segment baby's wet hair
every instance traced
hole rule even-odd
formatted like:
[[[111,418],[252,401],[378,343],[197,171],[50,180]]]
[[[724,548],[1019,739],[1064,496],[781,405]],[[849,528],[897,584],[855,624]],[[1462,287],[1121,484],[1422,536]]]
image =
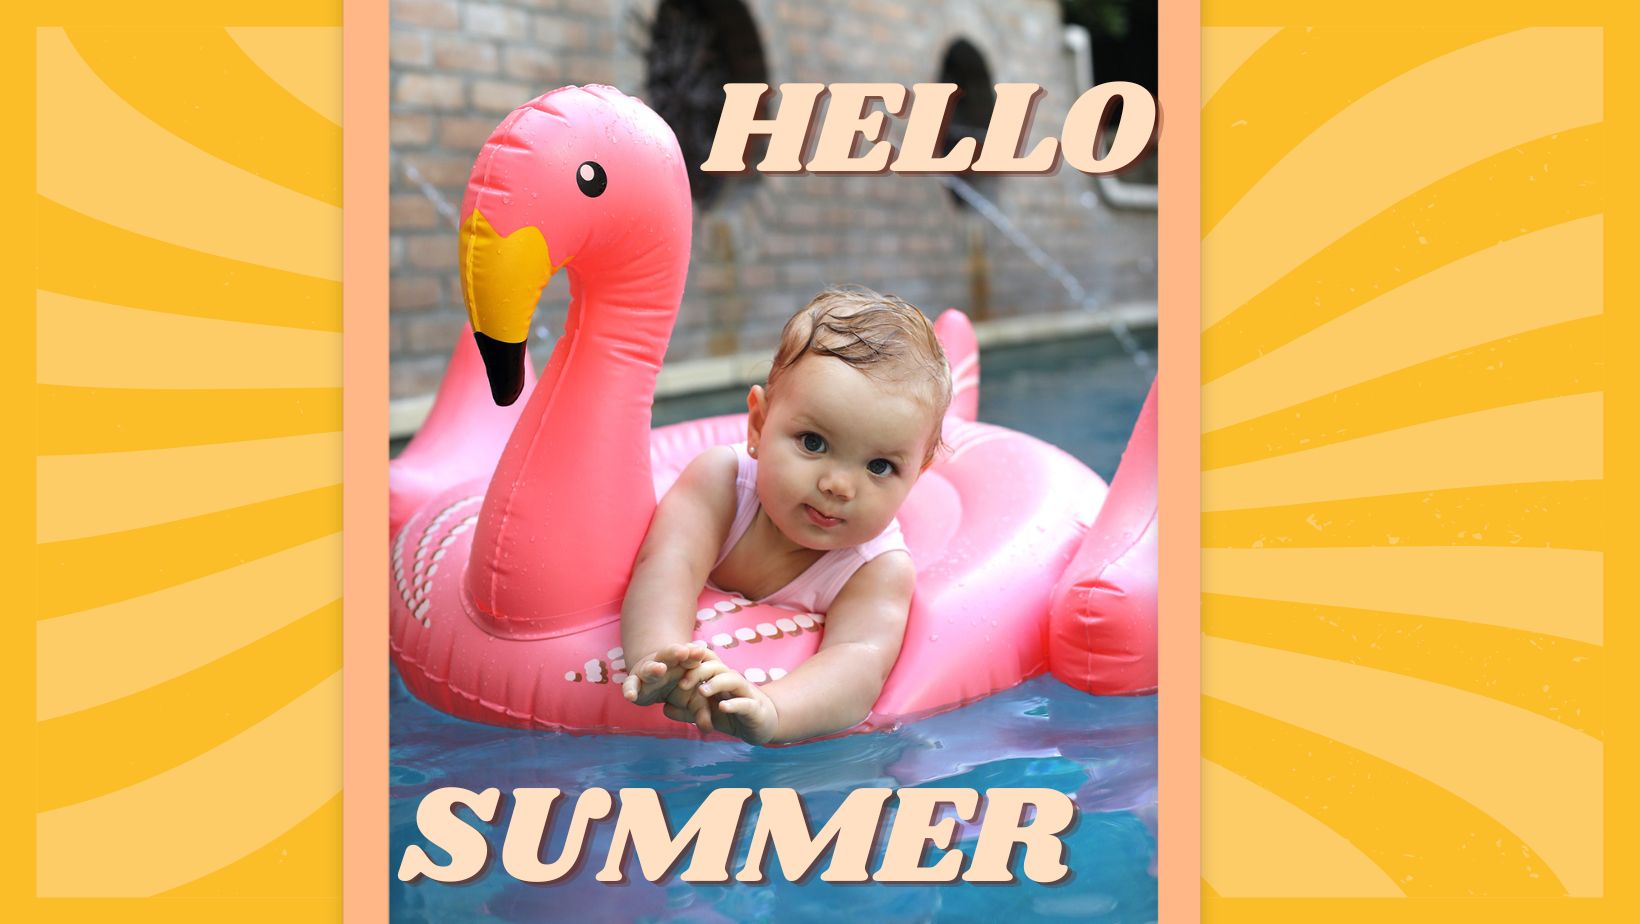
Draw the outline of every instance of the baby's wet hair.
[[[923,463],[930,462],[943,444],[942,423],[951,399],[952,388],[949,365],[931,322],[918,308],[895,296],[882,294],[861,286],[843,286],[824,289],[785,324],[767,381],[767,391],[772,401],[782,375],[805,355],[829,356],[841,360],[875,380],[907,389],[930,409],[934,420],[934,431]]]

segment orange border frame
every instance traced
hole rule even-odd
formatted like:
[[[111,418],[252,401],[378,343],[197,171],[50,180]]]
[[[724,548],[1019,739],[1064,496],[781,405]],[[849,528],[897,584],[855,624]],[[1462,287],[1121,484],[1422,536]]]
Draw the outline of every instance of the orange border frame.
[[[1158,881],[1159,921],[1169,924],[1201,920],[1201,817],[1200,710],[1201,688],[1200,574],[1201,164],[1201,7],[1188,0],[1160,0],[1159,103],[1165,140],[1159,145],[1160,183],[1158,245],[1159,367],[1159,526]]]
[[[388,222],[389,130],[388,5],[386,0],[343,0],[343,484],[343,560],[343,913],[344,920],[387,920],[388,910],[388,681],[386,597],[381,593],[381,576],[387,573],[387,502],[385,452],[388,442],[389,245]]]
[[[388,442],[388,193],[388,4],[383,0],[344,0],[344,333],[344,567],[344,775],[343,913],[347,920],[384,920],[388,912],[388,670],[381,644],[387,633],[387,613],[379,582],[388,565],[381,525],[387,521],[384,450]],[[1160,427],[1161,542],[1159,750],[1159,919],[1165,923],[1200,920],[1200,635],[1199,631],[1200,433],[1200,5],[1189,0],[1160,0],[1160,109],[1168,138],[1160,150],[1162,198],[1159,212],[1158,263],[1168,269],[1159,277]]]

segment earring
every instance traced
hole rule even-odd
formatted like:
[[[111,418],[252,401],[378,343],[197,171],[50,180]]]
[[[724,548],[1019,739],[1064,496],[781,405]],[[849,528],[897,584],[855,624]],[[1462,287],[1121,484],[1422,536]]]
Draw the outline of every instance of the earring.
[[[757,449],[755,445],[750,445],[752,446],[748,446],[747,452],[750,457],[755,459],[757,455]]]

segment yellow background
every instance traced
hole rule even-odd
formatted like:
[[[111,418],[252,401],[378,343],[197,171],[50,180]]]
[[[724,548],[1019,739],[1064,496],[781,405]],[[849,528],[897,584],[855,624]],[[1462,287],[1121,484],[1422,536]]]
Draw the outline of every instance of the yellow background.
[[[4,59],[18,97],[7,178],[10,253],[26,257],[7,279],[9,304],[22,328],[8,365],[18,409],[21,547],[10,558],[31,563],[11,585],[31,594],[10,620],[7,708],[23,732],[9,749],[20,783],[7,800],[8,896],[23,900],[19,920],[85,916],[101,920],[305,920],[335,918],[341,909],[341,240],[341,2],[318,3],[68,4],[6,15]]]
[[[1463,12],[1406,3],[1335,5],[1211,2],[1204,6],[1202,76],[1202,864],[1205,920],[1574,920],[1614,917],[1633,907],[1633,834],[1612,820],[1633,805],[1620,783],[1633,778],[1633,680],[1621,669],[1634,637],[1615,615],[1633,611],[1633,563],[1621,513],[1633,510],[1632,418],[1634,383],[1623,348],[1634,343],[1632,219],[1613,207],[1632,187],[1633,33],[1596,4],[1485,4]]]

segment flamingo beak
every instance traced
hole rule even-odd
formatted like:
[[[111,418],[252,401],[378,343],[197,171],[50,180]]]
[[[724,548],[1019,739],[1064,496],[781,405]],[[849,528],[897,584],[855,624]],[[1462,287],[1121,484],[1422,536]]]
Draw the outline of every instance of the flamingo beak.
[[[524,342],[512,343],[494,339],[475,329],[474,335],[487,375],[493,399],[498,406],[509,406],[514,403],[522,391],[525,379],[524,366],[527,350]]]
[[[523,389],[527,338],[530,321],[541,293],[555,271],[544,236],[539,228],[527,224],[504,236],[496,231],[476,207],[461,227],[459,234],[460,277],[467,310],[495,402],[503,407],[514,403]]]

